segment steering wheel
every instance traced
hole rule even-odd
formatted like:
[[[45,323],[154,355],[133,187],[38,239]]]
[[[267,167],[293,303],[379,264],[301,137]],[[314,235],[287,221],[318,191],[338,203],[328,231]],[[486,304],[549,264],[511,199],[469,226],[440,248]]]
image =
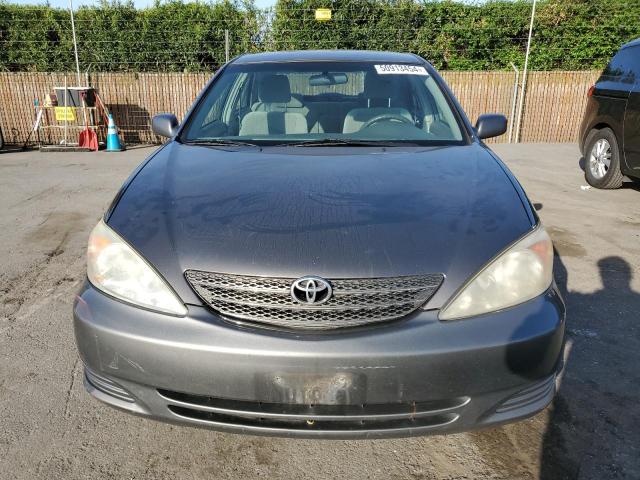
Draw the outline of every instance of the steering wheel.
[[[360,129],[362,130],[382,121],[388,121],[392,122],[409,124],[413,126],[413,120],[399,114],[384,113],[376,116],[370,119],[364,123]]]

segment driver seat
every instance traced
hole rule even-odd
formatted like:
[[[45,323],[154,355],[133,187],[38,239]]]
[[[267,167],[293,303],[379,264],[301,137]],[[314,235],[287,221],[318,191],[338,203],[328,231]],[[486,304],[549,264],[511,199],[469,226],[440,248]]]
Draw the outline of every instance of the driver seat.
[[[373,118],[380,115],[393,115],[406,117],[409,120],[414,120],[407,109],[400,107],[392,107],[392,102],[395,96],[395,92],[397,85],[391,77],[391,75],[379,75],[373,72],[367,72],[364,81],[364,94],[367,106],[350,110],[346,115],[343,128],[343,133],[352,133],[360,130],[364,124]]]

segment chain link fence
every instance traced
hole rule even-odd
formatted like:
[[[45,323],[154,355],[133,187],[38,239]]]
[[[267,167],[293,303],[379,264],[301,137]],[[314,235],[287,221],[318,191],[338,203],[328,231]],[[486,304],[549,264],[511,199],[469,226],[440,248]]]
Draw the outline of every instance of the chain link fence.
[[[521,68],[524,62],[532,2],[504,0],[480,2],[389,0],[278,0],[274,7],[260,10],[251,2],[184,3],[168,2],[137,10],[132,4],[116,2],[76,9],[75,16],[80,66],[83,71],[131,72],[154,71],[190,72],[213,71],[226,60],[225,33],[228,37],[228,51],[231,57],[248,52],[300,49],[357,49],[405,51],[421,55],[442,70],[509,70],[512,63]],[[601,69],[621,44],[640,36],[640,2],[625,0],[545,0],[538,2],[532,40],[530,68],[534,70],[578,70]],[[0,2],[0,71],[66,71],[75,69],[69,10],[43,6],[21,6]],[[316,8],[332,8],[332,20],[322,22],[315,20]]]

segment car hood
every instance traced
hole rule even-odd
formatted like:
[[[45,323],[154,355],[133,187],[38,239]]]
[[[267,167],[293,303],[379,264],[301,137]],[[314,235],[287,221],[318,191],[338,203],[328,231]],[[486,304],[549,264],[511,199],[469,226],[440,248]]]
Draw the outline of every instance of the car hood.
[[[109,217],[107,223],[153,264],[187,303],[202,304],[183,278],[187,269],[237,274],[294,278],[306,275],[316,275],[330,279],[398,276],[428,273],[443,273],[447,279],[428,305],[437,309],[470,277],[497,253],[531,229],[531,222],[520,196],[502,165],[481,145],[397,149],[324,147],[241,149],[192,146],[172,142],[160,149],[126,186]]]

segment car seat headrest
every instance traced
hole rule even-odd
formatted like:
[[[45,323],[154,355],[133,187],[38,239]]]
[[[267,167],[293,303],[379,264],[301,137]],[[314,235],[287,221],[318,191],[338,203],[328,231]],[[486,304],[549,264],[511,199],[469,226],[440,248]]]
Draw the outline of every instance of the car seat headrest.
[[[279,75],[273,74],[271,75],[267,75],[262,78],[259,85],[258,94],[260,101],[264,103],[288,103],[291,99],[291,95],[289,79],[286,75]]]

